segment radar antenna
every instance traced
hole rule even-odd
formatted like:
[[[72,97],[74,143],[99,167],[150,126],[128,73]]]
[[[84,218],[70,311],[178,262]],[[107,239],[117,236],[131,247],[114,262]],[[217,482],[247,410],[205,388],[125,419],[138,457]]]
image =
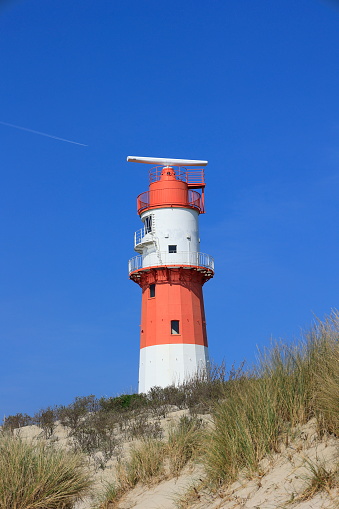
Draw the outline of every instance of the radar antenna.
[[[190,166],[199,167],[199,166],[203,167],[207,165],[209,161],[201,160],[177,159],[164,158],[146,157],[132,156],[128,156],[127,159],[128,162],[135,162],[142,163],[159,165],[164,166],[179,166],[179,167],[183,166],[185,167]]]

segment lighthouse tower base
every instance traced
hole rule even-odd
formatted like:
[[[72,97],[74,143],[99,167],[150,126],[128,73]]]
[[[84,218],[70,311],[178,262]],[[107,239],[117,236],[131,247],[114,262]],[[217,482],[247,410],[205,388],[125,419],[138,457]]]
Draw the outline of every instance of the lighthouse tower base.
[[[198,373],[209,368],[208,348],[206,346],[194,344],[164,344],[160,345],[154,345],[140,349],[139,386],[139,393],[146,393],[155,385],[163,388],[172,385],[178,385],[189,379]]]

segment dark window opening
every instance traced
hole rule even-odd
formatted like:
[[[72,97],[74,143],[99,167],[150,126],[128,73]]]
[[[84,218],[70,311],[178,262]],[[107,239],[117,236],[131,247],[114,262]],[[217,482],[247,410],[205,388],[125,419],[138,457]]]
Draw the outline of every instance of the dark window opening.
[[[177,253],[177,245],[169,245],[168,248],[168,252],[171,253]]]
[[[150,298],[156,297],[155,296],[155,284],[150,284],[149,288],[150,292]]]
[[[144,220],[145,230],[145,234],[150,233],[152,230],[152,216],[150,215],[148,216],[146,216]]]
[[[179,320],[171,320],[171,334],[180,334],[179,327]]]

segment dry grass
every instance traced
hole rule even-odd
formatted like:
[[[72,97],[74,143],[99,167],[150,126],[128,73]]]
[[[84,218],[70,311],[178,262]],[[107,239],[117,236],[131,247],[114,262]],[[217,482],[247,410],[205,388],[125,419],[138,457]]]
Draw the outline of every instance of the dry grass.
[[[306,476],[307,485],[303,492],[292,501],[294,502],[299,501],[303,501],[308,500],[314,497],[317,493],[325,491],[328,492],[332,489],[339,486],[339,472],[338,467],[333,470],[327,470],[325,462],[313,462],[309,460],[306,460],[306,464],[310,474]]]
[[[0,438],[0,509],[67,509],[73,507],[74,502],[87,494],[91,485],[91,479],[84,467],[82,457],[62,450],[57,450],[44,443],[28,443],[13,435],[3,434]]]
[[[204,480],[198,480],[192,482],[186,489],[184,492],[174,497],[174,501],[176,509],[188,509],[201,500],[202,493],[206,487]]]

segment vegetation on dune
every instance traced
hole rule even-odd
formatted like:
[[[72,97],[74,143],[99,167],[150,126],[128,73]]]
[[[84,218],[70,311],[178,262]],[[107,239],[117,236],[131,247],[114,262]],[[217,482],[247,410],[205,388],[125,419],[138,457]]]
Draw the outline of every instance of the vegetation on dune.
[[[7,417],[3,427],[9,431],[32,423],[41,427],[44,438],[53,436],[57,420],[67,427],[69,438],[75,451],[81,451],[95,458],[100,450],[102,469],[110,458],[117,456],[116,482],[108,484],[99,504],[101,509],[106,509],[119,500],[123,493],[139,483],[149,484],[179,474],[187,463],[197,461],[205,467],[207,484],[215,487],[233,482],[239,474],[252,476],[260,471],[260,462],[265,456],[278,451],[292,440],[297,427],[306,423],[312,418],[316,421],[319,434],[339,435],[339,314],[334,312],[325,321],[319,322],[296,344],[275,343],[260,354],[257,364],[250,370],[234,369],[226,376],[225,366],[214,367],[207,373],[203,372],[178,387],[173,386],[162,389],[156,386],[147,394],[136,394],[97,399],[93,396],[77,397],[71,405],[42,410],[33,417],[21,414]],[[330,472],[318,465],[310,469],[312,476],[306,498],[318,490],[337,485],[338,474],[336,470]],[[171,411],[184,409],[188,412],[170,425],[165,435],[160,421]],[[129,457],[121,458],[121,442],[137,440],[131,447]],[[210,426],[203,426],[202,414],[210,414]]]
[[[91,484],[91,480],[88,472],[84,467],[82,457],[63,450],[57,450],[43,442],[30,443],[8,433],[3,433],[0,437],[0,509],[70,509],[74,503],[88,493]]]

